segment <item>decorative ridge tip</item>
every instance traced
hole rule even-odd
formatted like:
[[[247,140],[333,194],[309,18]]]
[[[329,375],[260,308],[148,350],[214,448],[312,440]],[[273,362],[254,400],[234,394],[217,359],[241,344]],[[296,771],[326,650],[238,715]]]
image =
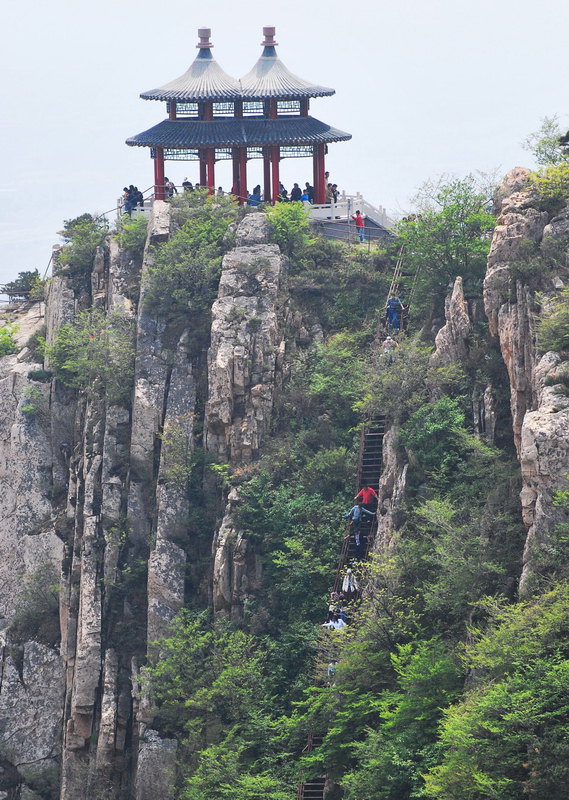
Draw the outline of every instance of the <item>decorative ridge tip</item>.
[[[210,40],[211,34],[211,28],[202,27],[198,29],[198,35],[200,39],[199,43],[195,46],[199,49],[204,49],[213,47]]]
[[[279,44],[274,40],[275,38],[276,28],[273,26],[264,26],[263,29],[264,41],[260,44],[263,46],[275,46]]]

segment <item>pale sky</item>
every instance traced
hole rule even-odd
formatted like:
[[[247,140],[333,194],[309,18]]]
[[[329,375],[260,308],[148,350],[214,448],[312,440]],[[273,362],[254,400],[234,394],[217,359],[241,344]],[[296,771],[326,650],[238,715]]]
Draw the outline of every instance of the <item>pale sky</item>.
[[[177,0],[100,0],[88,3],[77,0],[4,0],[2,14],[0,151],[3,165],[0,214],[0,282],[12,279],[23,269],[45,270],[63,220],[113,208],[123,186],[133,183],[144,189],[154,182],[149,149],[127,147],[123,141],[166,118],[165,104],[139,99],[139,94],[181,76],[196,56],[197,27],[211,26],[214,56],[224,70],[239,79],[261,55],[262,25],[275,25],[279,56],[291,71],[312,82],[336,88],[336,96],[311,101],[311,115],[354,135],[350,142],[331,145],[327,163],[333,181],[349,193],[361,192],[371,202],[397,214],[407,210],[417,186],[444,173],[457,175],[534,164],[520,145],[527,134],[537,129],[543,117],[558,114],[565,130],[569,125],[568,59],[569,3],[565,0],[475,0],[397,0],[391,3],[289,0],[210,0],[206,3]],[[312,179],[311,161],[295,159],[280,162],[285,185]],[[196,163],[166,163],[167,175],[177,183],[199,180]],[[249,188],[261,180],[261,162],[249,162]],[[229,187],[227,166],[216,174],[216,183]]]

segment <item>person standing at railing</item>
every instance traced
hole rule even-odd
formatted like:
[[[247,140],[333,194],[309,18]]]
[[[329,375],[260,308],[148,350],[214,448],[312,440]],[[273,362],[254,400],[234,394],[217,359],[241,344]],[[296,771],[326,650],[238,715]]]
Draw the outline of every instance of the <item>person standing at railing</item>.
[[[365,226],[364,219],[361,214],[359,210],[356,210],[355,214],[351,216],[355,223],[357,233],[359,237],[360,243],[365,243],[365,234],[364,236]]]
[[[342,516],[350,520],[351,530],[354,536],[356,547],[360,547],[360,541],[361,527],[364,514],[370,517],[374,517],[374,512],[371,512],[363,508],[362,500],[358,499],[357,504],[352,507],[349,512],[346,513]]]
[[[174,194],[177,194],[177,190],[175,184],[170,180],[166,177],[164,180],[165,182],[164,184],[166,196],[169,198],[173,198]]]
[[[305,184],[305,192],[308,196],[309,202],[313,204],[314,198],[314,187],[309,184],[311,183],[307,182]]]

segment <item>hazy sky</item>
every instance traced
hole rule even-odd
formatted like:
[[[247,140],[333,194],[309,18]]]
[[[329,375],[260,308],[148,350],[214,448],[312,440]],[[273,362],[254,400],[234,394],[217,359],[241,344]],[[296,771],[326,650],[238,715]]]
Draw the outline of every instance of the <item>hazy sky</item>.
[[[165,104],[141,100],[138,95],[181,75],[195,58],[198,26],[211,26],[215,59],[234,78],[246,74],[261,53],[262,25],[276,25],[279,55],[291,71],[311,81],[336,88],[336,95],[311,102],[312,115],[354,135],[350,142],[331,145],[327,166],[335,182],[348,192],[361,191],[371,202],[395,212],[406,210],[417,185],[442,173],[463,175],[471,171],[506,171],[517,164],[533,164],[520,143],[548,115],[558,114],[562,125],[569,128],[568,58],[569,3],[565,0],[474,0],[396,0],[392,3],[289,0],[209,0],[208,4],[176,0],[30,1],[4,0],[2,17],[0,142],[3,166],[0,221],[0,281],[12,279],[21,270],[37,268],[43,273],[64,218],[112,209],[123,185],[133,183],[144,189],[154,181],[148,148],[128,148],[123,141],[165,118]],[[310,160],[281,161],[285,184],[311,179]],[[167,175],[179,184],[185,176],[198,181],[196,163],[167,163]],[[252,162],[250,187],[261,180],[261,162]],[[215,181],[229,188],[228,172],[219,171]]]

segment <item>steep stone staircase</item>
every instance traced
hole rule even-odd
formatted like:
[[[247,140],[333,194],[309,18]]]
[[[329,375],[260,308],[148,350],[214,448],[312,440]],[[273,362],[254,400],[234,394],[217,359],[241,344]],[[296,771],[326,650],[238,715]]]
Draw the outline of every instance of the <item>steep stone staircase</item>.
[[[378,415],[369,420],[361,430],[357,478],[357,492],[362,486],[369,485],[377,490],[382,469],[383,439],[385,433],[386,421],[384,416]],[[373,516],[368,523],[362,523],[361,545],[357,548],[354,540],[349,531],[343,539],[333,591],[340,592],[344,571],[351,563],[367,559],[377,531],[377,517]],[[298,785],[297,800],[324,800],[325,777],[319,776]],[[322,743],[323,737],[310,732],[303,753],[310,752]]]

